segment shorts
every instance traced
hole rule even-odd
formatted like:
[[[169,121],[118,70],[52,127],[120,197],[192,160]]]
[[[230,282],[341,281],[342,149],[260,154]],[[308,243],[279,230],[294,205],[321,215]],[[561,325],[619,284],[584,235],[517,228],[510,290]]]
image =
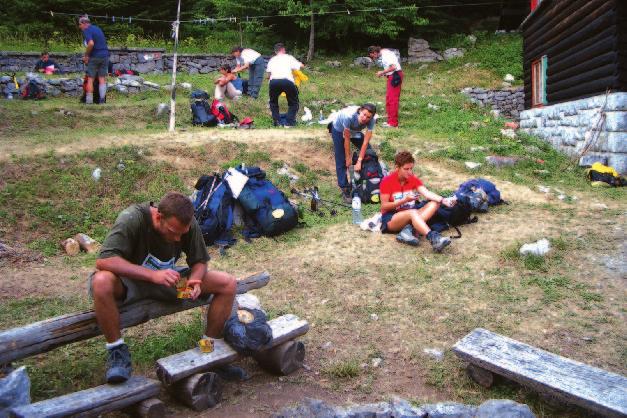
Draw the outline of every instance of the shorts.
[[[143,299],[151,299],[168,302],[180,302],[182,299],[177,298],[177,289],[173,287],[169,287],[140,280],[137,280],[126,277],[119,277],[126,290],[125,298],[117,301],[119,306],[124,306]],[[93,300],[92,285],[93,276],[96,272],[94,271],[89,275],[87,283],[89,297]],[[190,269],[180,271],[182,277],[189,276]]]
[[[108,65],[109,57],[90,57],[87,66],[86,72],[87,76],[91,78],[95,78],[96,76],[101,77],[106,77],[108,73]]]
[[[381,223],[381,232],[384,233],[393,233],[387,229],[387,224],[397,212],[395,211],[390,211],[382,214]]]

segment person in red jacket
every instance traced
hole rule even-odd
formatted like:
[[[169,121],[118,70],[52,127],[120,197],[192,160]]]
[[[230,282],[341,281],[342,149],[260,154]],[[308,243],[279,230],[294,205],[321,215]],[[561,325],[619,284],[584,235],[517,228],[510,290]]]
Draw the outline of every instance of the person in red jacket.
[[[419,244],[419,239],[415,234],[425,236],[431,244],[434,252],[440,252],[451,243],[450,238],[441,236],[437,231],[432,231],[427,223],[436,212],[441,204],[451,208],[457,202],[452,198],[445,198],[428,190],[420,179],[413,174],[413,170],[415,162],[414,157],[407,151],[401,151],[395,157],[395,170],[383,179],[380,186],[382,221],[382,233],[399,233],[396,240],[415,246]],[[426,201],[418,202],[421,195]]]

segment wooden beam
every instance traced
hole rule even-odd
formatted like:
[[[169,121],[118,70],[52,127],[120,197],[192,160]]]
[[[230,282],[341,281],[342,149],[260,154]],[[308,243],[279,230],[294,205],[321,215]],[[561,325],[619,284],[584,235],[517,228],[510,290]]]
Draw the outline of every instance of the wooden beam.
[[[134,417],[143,418],[160,418],[165,417],[166,413],[166,409],[165,405],[162,401],[157,398],[150,398],[129,407],[122,411]]]
[[[0,364],[5,364],[34,355],[46,352],[60,346],[94,337],[102,334],[97,324],[94,310],[90,310],[57,317],[0,332]],[[121,328],[128,328],[148,321],[152,319],[193,308],[210,303],[210,299],[206,299],[193,301],[185,300],[178,303],[169,303],[146,299],[120,308]],[[270,276],[268,272],[261,272],[239,280],[237,286],[237,293],[239,294],[263,287],[269,282]]]
[[[262,368],[271,373],[278,375],[288,375],[302,367],[305,356],[305,347],[303,343],[299,341],[288,341],[278,346],[268,350],[255,353],[252,356],[259,364]]]
[[[161,386],[160,382],[140,376],[132,376],[129,380],[123,383],[114,385],[104,385],[27,405],[14,408],[10,411],[10,417],[19,418],[40,418],[74,416],[87,417],[95,417],[105,413],[120,410],[147,399],[155,397],[159,394]]]
[[[627,416],[627,378],[540,349],[480,328],[477,328],[455,344],[452,349],[460,358],[474,365],[529,387],[541,393],[547,393],[565,402],[574,404],[597,413],[612,417]]]
[[[169,385],[194,374],[207,371],[214,367],[230,363],[240,358],[239,354],[223,341],[219,340],[215,342],[213,353],[203,353],[197,348],[176,354],[157,360],[157,375],[164,384]],[[269,321],[268,323],[272,329],[273,340],[263,349],[269,349],[300,336],[305,334],[309,328],[307,321],[300,319],[294,315],[288,314]]]
[[[178,400],[195,411],[202,411],[213,407],[219,403],[221,399],[223,383],[221,378],[213,372],[195,374],[187,378],[180,380],[169,387],[168,391]]]

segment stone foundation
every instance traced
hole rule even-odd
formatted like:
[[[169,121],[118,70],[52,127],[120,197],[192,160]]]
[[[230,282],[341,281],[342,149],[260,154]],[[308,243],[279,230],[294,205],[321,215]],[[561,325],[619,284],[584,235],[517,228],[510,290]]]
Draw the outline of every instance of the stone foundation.
[[[482,107],[489,107],[498,111],[500,115],[508,118],[517,119],[520,117],[520,113],[524,108],[524,91],[522,87],[513,89],[512,88],[496,90],[489,90],[481,88],[473,88],[470,87],[462,89],[462,93],[469,97],[472,102],[477,104]]]
[[[584,148],[598,135],[581,163],[587,165],[595,160],[611,166],[622,174],[627,173],[627,92],[621,92],[608,94],[607,99],[605,94],[588,98],[547,106],[525,110],[521,114],[520,128],[525,132],[539,137],[550,143],[553,147],[573,157],[579,156]],[[603,107],[606,120],[600,122]]]
[[[166,54],[164,49],[146,48],[110,48],[110,61],[114,71],[120,69],[137,71],[139,73],[154,73],[171,72],[173,60],[173,54]],[[222,54],[178,54],[177,72],[186,72],[192,74],[204,74],[216,71],[223,64],[235,65],[235,61],[230,55]],[[40,58],[40,52],[20,52],[0,51],[0,72],[28,72],[33,71],[35,64]],[[84,66],[81,59],[83,54],[69,53],[52,53],[51,58],[59,64],[63,73],[79,73],[84,72]]]

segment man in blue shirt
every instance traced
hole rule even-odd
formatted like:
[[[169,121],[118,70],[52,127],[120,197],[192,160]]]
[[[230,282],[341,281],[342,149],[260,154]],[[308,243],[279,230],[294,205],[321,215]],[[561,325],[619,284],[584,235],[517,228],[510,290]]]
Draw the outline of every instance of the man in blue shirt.
[[[107,89],[106,78],[108,71],[108,64],[109,52],[106,40],[103,31],[97,25],[91,25],[89,18],[86,16],[79,17],[79,27],[83,33],[84,41],[86,48],[83,61],[87,66],[86,72],[87,78],[85,101],[86,104],[93,104],[93,84],[95,77],[98,77],[99,85],[99,103],[105,103],[106,89]]]
[[[342,197],[345,202],[350,202],[351,198],[351,186],[348,181],[347,174],[347,169],[352,163],[352,157],[350,151],[350,145],[351,143],[360,150],[357,161],[355,165],[355,171],[361,171],[361,164],[367,150],[370,146],[369,144],[375,125],[375,121],[376,107],[372,104],[366,103],[361,106],[349,106],[339,111],[337,118],[332,124],[331,133],[334,149],[336,168],[337,181],[342,193]],[[362,134],[364,129],[366,129],[366,135]]]

